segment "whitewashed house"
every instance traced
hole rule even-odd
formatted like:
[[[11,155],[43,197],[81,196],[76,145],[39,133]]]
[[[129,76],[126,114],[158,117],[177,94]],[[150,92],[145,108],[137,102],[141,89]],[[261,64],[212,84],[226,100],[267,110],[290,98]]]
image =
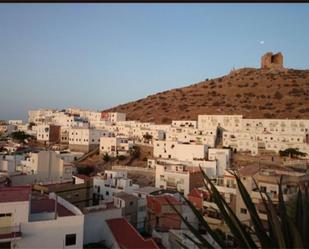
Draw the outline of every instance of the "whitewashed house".
[[[70,128],[69,133],[69,149],[73,151],[86,152],[88,152],[98,147],[100,143],[100,138],[104,136],[112,136],[111,132],[106,131],[92,128],[83,128],[73,127],[75,128]]]
[[[182,143],[170,141],[155,141],[154,144],[154,157],[161,158],[174,159],[186,161],[192,161],[196,159],[203,159],[207,156],[208,146],[203,144],[196,144]]]
[[[131,149],[133,148],[134,143],[127,138],[125,137],[101,137],[100,140],[100,154],[104,154],[106,153],[111,156],[114,157],[119,155],[123,155],[125,156],[129,154]]]
[[[121,192],[125,192],[131,194],[134,190],[139,188],[139,185],[133,183],[131,179],[127,178],[127,172],[117,171],[106,170],[103,175],[94,177],[93,180],[94,190],[94,194],[102,200],[112,200],[114,195],[117,193]]]
[[[0,246],[7,248],[19,248],[23,249],[34,248],[70,248],[83,249],[84,217],[80,210],[62,198],[52,193],[48,196],[35,193],[31,193],[30,187],[11,187],[0,189]]]

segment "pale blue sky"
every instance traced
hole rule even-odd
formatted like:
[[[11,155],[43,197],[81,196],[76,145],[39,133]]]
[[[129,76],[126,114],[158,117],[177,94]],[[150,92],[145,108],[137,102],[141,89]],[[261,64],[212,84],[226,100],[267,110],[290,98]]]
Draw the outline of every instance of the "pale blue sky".
[[[99,110],[141,98],[154,93],[188,85],[205,79],[224,75],[234,67],[259,67],[261,54],[268,51],[283,51],[286,66],[296,68],[309,68],[309,4],[0,4],[0,119],[25,118],[28,109],[41,107],[62,108],[73,106]]]

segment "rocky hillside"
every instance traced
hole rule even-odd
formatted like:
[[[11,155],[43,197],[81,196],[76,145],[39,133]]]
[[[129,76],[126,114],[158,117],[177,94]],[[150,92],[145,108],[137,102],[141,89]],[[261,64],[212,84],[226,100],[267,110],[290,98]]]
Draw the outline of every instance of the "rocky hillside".
[[[244,68],[232,71],[230,74],[219,78],[206,80],[183,88],[174,89],[167,91],[155,94],[139,100],[117,106],[105,111],[117,111],[127,113],[128,120],[139,120],[144,122],[169,123],[173,120],[178,119],[197,119],[197,115],[202,114],[241,114],[247,118],[309,118],[309,70],[296,70],[292,69],[278,70]]]

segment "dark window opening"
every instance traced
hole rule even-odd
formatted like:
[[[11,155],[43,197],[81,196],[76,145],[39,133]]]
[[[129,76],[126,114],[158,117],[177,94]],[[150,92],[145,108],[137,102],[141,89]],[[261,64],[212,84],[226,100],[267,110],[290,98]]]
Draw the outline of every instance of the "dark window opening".
[[[65,246],[67,246],[76,245],[76,234],[67,234],[65,238]]]

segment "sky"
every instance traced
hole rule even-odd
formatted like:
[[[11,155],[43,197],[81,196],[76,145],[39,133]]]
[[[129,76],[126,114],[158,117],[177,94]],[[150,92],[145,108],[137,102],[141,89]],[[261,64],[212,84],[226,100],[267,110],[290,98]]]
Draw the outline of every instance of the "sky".
[[[94,110],[101,110],[145,97],[152,94],[193,84],[208,78],[215,78],[229,73],[232,68],[251,67],[260,67],[260,56],[269,51],[283,53],[285,66],[289,68],[309,69],[309,4],[209,4],[101,4],[16,4],[0,4],[0,119],[27,119],[27,110],[38,108],[56,108],[79,107]]]

